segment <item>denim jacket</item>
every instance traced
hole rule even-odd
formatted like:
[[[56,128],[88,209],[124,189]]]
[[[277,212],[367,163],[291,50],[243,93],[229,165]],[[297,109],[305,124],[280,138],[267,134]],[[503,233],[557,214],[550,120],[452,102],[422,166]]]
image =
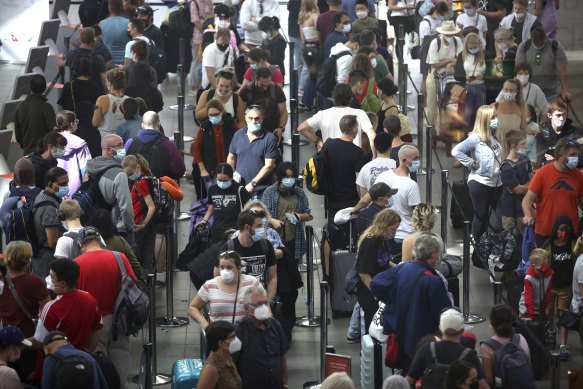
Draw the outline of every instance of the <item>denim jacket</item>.
[[[471,134],[463,141],[455,146],[452,150],[452,156],[465,166],[472,169],[472,173],[486,177],[492,177],[495,173],[495,167],[496,159],[499,159],[500,155],[501,147],[495,137],[490,138],[491,145],[487,144],[479,138],[479,136],[475,134]],[[479,164],[479,168],[475,170],[472,166],[476,160]],[[471,153],[471,157],[467,155]]]

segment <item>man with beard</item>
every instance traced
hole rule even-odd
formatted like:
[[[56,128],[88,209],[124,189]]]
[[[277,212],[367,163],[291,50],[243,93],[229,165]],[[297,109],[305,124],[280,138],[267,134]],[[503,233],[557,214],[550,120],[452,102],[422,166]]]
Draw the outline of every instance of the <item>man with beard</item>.
[[[233,67],[236,55],[234,49],[229,46],[230,34],[230,30],[226,28],[219,28],[216,34],[215,42],[211,43],[204,49],[202,63],[203,68],[202,77],[202,85],[204,89],[217,88],[217,84],[216,71],[221,68],[226,67]]]
[[[155,43],[156,46],[164,50],[164,44],[163,35],[161,31],[153,22],[153,17],[154,11],[149,5],[140,6],[137,10],[137,16],[144,24],[144,28],[143,35]]]

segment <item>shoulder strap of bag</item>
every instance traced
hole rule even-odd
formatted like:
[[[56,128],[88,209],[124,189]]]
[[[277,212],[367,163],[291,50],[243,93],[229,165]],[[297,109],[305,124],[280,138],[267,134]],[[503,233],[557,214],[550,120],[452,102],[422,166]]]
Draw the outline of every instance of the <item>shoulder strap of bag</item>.
[[[11,292],[20,309],[21,309],[29,319],[33,319],[33,318],[28,309],[16,290],[12,280],[8,274],[7,272],[4,278],[5,278]]]
[[[415,289],[421,279],[425,274],[425,270],[418,275],[413,284],[406,302],[404,312],[401,312],[397,325],[397,337],[401,333],[404,325],[408,316],[410,310],[409,308],[411,304]]]
[[[244,187],[240,185],[238,188],[237,192],[238,196],[238,198],[240,206],[240,211],[243,211],[243,205],[241,195],[241,189]]]
[[[230,323],[234,324],[234,320],[236,311],[236,308],[238,300],[238,294],[240,286],[240,280],[241,274],[239,274],[238,277],[237,284],[234,301],[233,307],[232,318],[232,322]]]
[[[228,250],[232,251],[233,249],[234,251],[234,239],[231,239],[227,241],[227,246]]]
[[[116,251],[112,251],[112,252],[114,255],[119,267],[121,275],[121,280],[122,280],[126,277],[127,273],[122,259],[120,253]]]

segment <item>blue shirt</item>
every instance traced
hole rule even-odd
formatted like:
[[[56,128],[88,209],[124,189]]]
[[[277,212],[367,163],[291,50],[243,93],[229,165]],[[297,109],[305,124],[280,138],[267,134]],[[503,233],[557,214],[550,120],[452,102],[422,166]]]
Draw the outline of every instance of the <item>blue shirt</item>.
[[[57,351],[60,354],[64,356],[79,356],[85,358],[93,364],[94,371],[93,378],[93,385],[94,389],[109,389],[107,382],[99,366],[93,357],[89,354],[83,351],[76,349],[73,345],[68,344],[60,347]],[[42,383],[41,388],[52,388],[54,381],[54,370],[57,359],[50,355],[44,359],[43,366]]]
[[[139,115],[135,115],[133,119],[127,120],[118,126],[116,130],[116,134],[123,138],[124,144],[130,139],[138,136],[138,132],[142,129],[141,125],[142,123],[142,119]]]
[[[112,58],[112,65],[123,64],[124,60],[125,46],[130,40],[127,35],[127,28],[129,20],[120,16],[111,16],[99,22],[102,30],[102,41],[109,51]]]
[[[276,138],[271,132],[263,132],[254,140],[250,142],[247,132],[246,126],[235,133],[229,148],[229,153],[236,154],[236,170],[241,176],[245,180],[245,184],[250,183],[255,177],[265,164],[265,159],[276,159],[280,156]],[[263,189],[272,183],[272,178],[270,173],[257,184],[255,190]]]
[[[330,57],[331,48],[335,46],[338,43],[346,43],[348,40],[348,36],[345,34],[335,29],[330,32],[330,33],[326,38],[323,49],[322,57],[322,63],[326,59]]]

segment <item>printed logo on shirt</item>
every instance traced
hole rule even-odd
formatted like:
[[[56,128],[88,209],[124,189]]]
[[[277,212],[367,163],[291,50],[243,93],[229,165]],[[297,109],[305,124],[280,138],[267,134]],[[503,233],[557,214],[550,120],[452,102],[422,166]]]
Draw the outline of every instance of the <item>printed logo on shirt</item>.
[[[551,187],[551,190],[555,191],[564,190],[570,192],[574,192],[574,188],[568,182],[566,177],[559,177]]]
[[[488,5],[489,0],[479,0],[478,3],[478,9],[481,10],[486,10],[486,9]]]
[[[553,259],[555,262],[559,262],[566,261],[571,259],[571,257],[570,253],[566,252],[566,253],[553,254]]]
[[[390,170],[388,167],[371,167],[370,170],[370,176],[369,187],[373,185],[378,177],[382,172]]]
[[[266,255],[260,255],[258,256],[242,257],[242,265],[244,268],[243,274],[251,275],[255,277],[261,282],[264,287],[266,287],[265,281],[266,259]]]
[[[225,208],[229,206],[229,204],[233,203],[236,204],[237,200],[237,195],[215,195],[217,196],[212,196],[212,201],[214,208]]]

